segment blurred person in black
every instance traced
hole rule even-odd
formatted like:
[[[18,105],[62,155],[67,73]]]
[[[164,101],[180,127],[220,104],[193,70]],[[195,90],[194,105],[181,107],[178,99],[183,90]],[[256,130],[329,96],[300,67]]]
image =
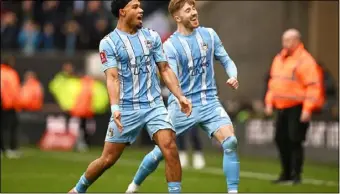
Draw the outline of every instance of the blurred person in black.
[[[20,14],[18,16],[20,23],[20,25],[22,25],[28,20],[34,19],[35,18],[35,14],[36,8],[35,10],[36,1],[26,0],[21,2],[21,9],[16,13]]]
[[[99,18],[95,21],[94,28],[89,29],[90,39],[91,40],[89,45],[89,49],[97,49],[99,45],[98,42],[112,30],[109,28],[109,24],[107,19],[103,17],[102,17],[100,18]]]
[[[19,146],[18,121],[19,123],[17,112],[20,108],[20,80],[19,76],[17,72],[14,68],[16,60],[14,56],[9,56],[3,60],[3,62],[1,65],[1,103],[0,101],[1,107],[1,142],[0,140],[1,148],[1,156],[5,150],[7,158],[20,158]],[[9,132],[9,150],[7,149],[5,144],[7,141],[5,137],[6,132]]]
[[[15,49],[17,46],[17,42],[18,28],[17,17],[15,13],[13,12],[6,12],[1,18],[1,48],[4,49]]]
[[[79,23],[75,20],[70,20],[65,23],[62,31],[65,37],[65,50],[66,54],[71,55],[73,55],[74,54],[76,49],[77,49],[79,37],[80,29]]]
[[[42,50],[45,52],[49,52],[54,50],[55,48],[55,32],[54,25],[51,23],[46,23],[44,26],[42,35],[41,36],[41,42]]]
[[[102,2],[100,1],[88,1],[87,4],[86,8],[86,12],[82,15],[80,22],[79,20],[82,29],[80,32],[79,42],[80,44],[80,48],[83,49],[87,49],[89,48],[92,41],[90,36],[91,32],[95,27],[96,20],[100,17],[101,5]],[[98,48],[98,47],[99,46],[95,47]]]
[[[324,105],[322,108],[321,112],[324,113],[329,113],[330,111],[336,104],[337,98],[338,100],[337,93],[337,89],[335,83],[335,81],[331,74],[327,68],[322,62],[319,62],[318,64],[322,71],[323,75],[323,85],[324,89],[325,101]]]
[[[186,141],[189,137],[193,148],[192,161],[192,165],[194,169],[203,169],[205,166],[205,160],[204,155],[202,151],[202,143],[199,136],[198,130],[198,126],[195,126],[186,133],[182,135],[177,137],[177,143],[179,151],[179,155],[181,163],[181,166],[184,168],[188,166],[189,164],[188,152],[188,148],[186,144]]]

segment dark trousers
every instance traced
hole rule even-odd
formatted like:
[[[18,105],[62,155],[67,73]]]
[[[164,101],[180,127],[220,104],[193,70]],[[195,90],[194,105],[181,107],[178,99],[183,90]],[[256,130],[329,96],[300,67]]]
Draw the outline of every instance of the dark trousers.
[[[192,143],[193,149],[195,151],[201,151],[202,149],[202,144],[199,138],[198,131],[199,130],[195,127],[191,129],[190,128],[189,132],[177,137],[177,141],[178,147],[180,151],[184,151],[187,150],[186,140],[188,135],[190,136],[190,139]]]
[[[19,147],[19,142],[18,123],[18,119],[16,110],[12,109],[10,110],[1,110],[1,137],[0,141],[1,151],[4,151],[9,148],[6,145],[7,139],[9,140],[9,147],[12,150],[17,150]],[[9,136],[9,137],[7,136],[8,134]]]
[[[80,121],[79,126],[81,131],[82,129],[83,133],[85,142],[89,147],[90,145],[90,135],[87,129],[87,123],[88,119],[86,118],[79,118],[79,123]],[[64,115],[66,119],[66,120],[67,125],[72,117],[70,113],[69,112],[65,112]]]
[[[82,130],[83,131],[85,143],[88,145],[86,146],[90,146],[90,137],[89,133],[87,129],[87,120],[89,119],[84,118],[80,118],[80,130]]]
[[[279,152],[281,163],[282,168],[282,172],[281,176],[284,178],[289,179],[295,176],[300,176],[302,172],[302,168],[304,160],[304,152],[303,143],[306,137],[306,133],[310,123],[304,123],[300,122],[300,117],[302,110],[302,105],[280,110],[278,112],[276,124],[276,128],[275,141]]]

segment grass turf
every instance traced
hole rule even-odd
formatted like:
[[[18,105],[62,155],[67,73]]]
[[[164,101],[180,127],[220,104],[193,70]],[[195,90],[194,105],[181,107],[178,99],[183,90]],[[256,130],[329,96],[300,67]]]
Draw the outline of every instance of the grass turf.
[[[2,158],[1,165],[1,192],[67,192],[74,186],[90,162],[100,155],[100,149],[94,149],[87,153],[63,152],[43,152],[37,149],[31,148],[23,149],[24,154],[22,158],[18,159],[12,159]],[[313,180],[303,184],[294,186],[288,185],[274,185],[270,183],[270,178],[275,178],[280,169],[278,161],[264,158],[260,158],[240,157],[241,171],[240,185],[239,192],[292,192],[296,193],[303,192],[314,192],[323,193],[330,192],[339,193],[339,187],[338,181],[339,175],[338,164],[318,164],[307,162],[304,169],[304,180],[317,179],[318,181]],[[151,149],[144,149],[128,148],[114,167],[110,169],[89,188],[88,192],[124,192],[131,181],[143,157]],[[202,170],[187,169],[183,169],[182,192],[226,192],[226,188],[225,179],[222,170],[222,155],[218,153],[214,152],[212,153],[206,153],[207,168]],[[156,171],[145,181],[139,192],[167,192],[167,186],[164,174],[164,161]],[[320,181],[331,181],[331,184],[324,184]]]

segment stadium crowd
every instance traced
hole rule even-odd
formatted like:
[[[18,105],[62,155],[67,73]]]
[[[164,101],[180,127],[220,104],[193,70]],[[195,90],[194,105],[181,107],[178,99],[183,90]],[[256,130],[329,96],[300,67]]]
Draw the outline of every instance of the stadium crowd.
[[[20,49],[27,54],[32,54],[37,51],[52,52],[57,50],[64,51],[69,54],[73,54],[77,50],[97,50],[100,40],[114,28],[115,24],[115,20],[110,12],[110,1],[88,1],[78,0],[76,1],[1,1],[1,49]],[[167,1],[161,1],[157,2],[144,2],[143,8],[144,10],[144,18],[158,10],[166,10]]]

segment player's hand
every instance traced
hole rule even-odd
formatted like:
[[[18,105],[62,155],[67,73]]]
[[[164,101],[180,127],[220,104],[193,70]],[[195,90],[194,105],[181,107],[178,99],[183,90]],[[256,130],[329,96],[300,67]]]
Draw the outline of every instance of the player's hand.
[[[309,122],[311,119],[311,113],[310,112],[302,111],[300,118],[300,121],[304,123],[307,122]]]
[[[229,78],[226,83],[232,88],[236,90],[239,86],[238,80],[236,78],[232,77],[233,78]]]
[[[180,108],[181,106],[181,111],[187,115],[188,118],[191,114],[192,110],[192,105],[190,101],[184,96],[182,96],[177,100],[179,100]]]
[[[121,112],[119,111],[115,111],[112,115],[112,116],[117,127],[119,132],[122,133],[123,130],[123,126],[121,122]]]
[[[265,115],[267,116],[271,116],[273,114],[273,110],[272,106],[266,105],[265,110]]]

